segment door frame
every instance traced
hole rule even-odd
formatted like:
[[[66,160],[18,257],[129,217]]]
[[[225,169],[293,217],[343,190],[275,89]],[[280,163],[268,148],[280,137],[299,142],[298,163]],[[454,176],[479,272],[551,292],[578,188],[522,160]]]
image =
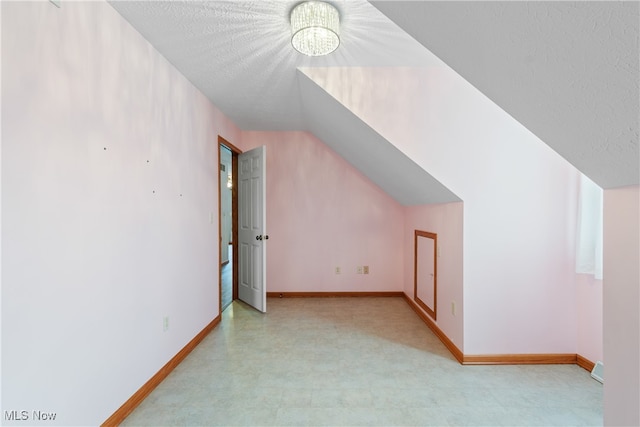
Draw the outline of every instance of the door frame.
[[[220,150],[224,147],[230,150],[232,155],[232,240],[233,244],[232,255],[232,301],[238,299],[238,190],[236,185],[238,177],[238,156],[242,151],[218,134],[218,231],[219,240],[218,238],[219,257],[218,261],[219,279],[219,313],[222,314],[222,269],[221,265],[222,261],[221,245],[222,225],[221,190],[221,175]]]
[[[415,230],[414,233],[414,301],[429,315],[435,320],[437,319],[437,257],[438,246],[437,239],[437,233],[435,233],[419,230]],[[433,275],[434,297],[433,308],[429,307],[426,303],[421,300],[418,295],[418,241],[419,237],[424,237],[433,240]]]

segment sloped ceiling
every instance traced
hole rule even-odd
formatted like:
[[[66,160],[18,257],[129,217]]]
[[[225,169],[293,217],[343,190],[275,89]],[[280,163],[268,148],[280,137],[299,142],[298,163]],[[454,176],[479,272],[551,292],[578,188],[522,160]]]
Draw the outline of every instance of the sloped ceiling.
[[[346,160],[368,177],[386,193],[392,195],[401,204],[406,206],[461,201],[458,197],[393,145],[387,142],[383,137],[361,120],[343,104],[337,102],[331,95],[305,74],[303,68],[300,72],[300,88],[305,112],[313,114],[314,117],[305,117],[309,125],[309,131],[323,141]],[[396,169],[399,165],[403,169]]]
[[[370,2],[418,41],[600,186],[609,188],[640,183],[639,118],[640,111],[639,2],[594,2],[590,1],[562,2],[404,1],[376,1]]]
[[[365,0],[349,0],[333,1],[341,15],[341,37],[343,41],[338,50],[329,56],[313,58],[297,53],[291,46],[289,16],[291,10],[299,1],[111,1],[111,5],[187,78],[243,130],[305,130],[314,134],[402,205],[415,205],[456,201],[460,199],[428,173],[297,70],[304,67],[347,66],[408,66],[412,67],[441,66],[441,61],[403,31]]]
[[[299,1],[284,0],[222,1],[189,0],[185,1],[110,1],[111,5],[165,57],[202,92],[243,130],[306,130],[307,124],[301,114],[301,104],[296,71],[298,67],[331,66],[424,66],[440,61],[365,0],[344,0],[334,1],[341,14],[341,35],[343,42],[337,51],[325,57],[308,57],[298,53],[291,47],[290,11]]]
[[[597,183],[605,188],[639,183],[638,118],[638,4],[606,3],[471,2],[333,0],[340,12],[342,45],[328,57],[310,58],[295,52],[290,45],[289,12],[298,0],[217,1],[195,0],[191,1],[110,1],[111,5],[205,95],[243,130],[304,130],[312,132],[402,204],[440,203],[458,199],[445,187],[401,153],[337,101],[326,94],[297,69],[306,67],[359,66],[411,67],[442,66],[440,58]],[[333,125],[328,128],[322,117],[332,117]],[[388,177],[388,171],[412,171]],[[410,191],[419,182],[421,191]]]

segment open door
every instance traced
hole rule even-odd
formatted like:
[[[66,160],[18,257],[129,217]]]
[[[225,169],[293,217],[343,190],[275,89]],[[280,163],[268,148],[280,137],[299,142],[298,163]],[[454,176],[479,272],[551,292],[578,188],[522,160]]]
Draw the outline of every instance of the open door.
[[[266,163],[266,147],[263,146],[238,155],[238,198],[239,222],[238,227],[239,271],[238,298],[262,312],[266,312],[266,249],[268,237],[266,233],[266,210],[265,203],[266,181],[265,177]]]

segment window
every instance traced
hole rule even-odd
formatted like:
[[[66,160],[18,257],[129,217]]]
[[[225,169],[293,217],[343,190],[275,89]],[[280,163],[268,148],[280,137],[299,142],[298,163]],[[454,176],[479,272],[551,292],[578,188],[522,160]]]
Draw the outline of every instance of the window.
[[[581,174],[578,202],[577,234],[576,251],[576,273],[592,274],[597,279],[601,280],[603,276],[603,190],[586,176]]]

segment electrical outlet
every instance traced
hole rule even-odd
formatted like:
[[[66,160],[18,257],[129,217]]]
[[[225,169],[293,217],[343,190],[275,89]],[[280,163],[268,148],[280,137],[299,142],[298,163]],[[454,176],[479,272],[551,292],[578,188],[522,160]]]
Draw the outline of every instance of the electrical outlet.
[[[169,316],[165,316],[164,318],[163,316],[163,331],[166,332],[169,330]]]
[[[363,268],[362,266],[358,266],[357,269],[357,274],[363,274]]]
[[[363,266],[363,274],[369,274],[369,266]]]
[[[341,274],[341,268],[338,266],[336,266],[335,269],[335,274]]]
[[[453,316],[456,316],[456,305],[455,301],[452,301],[451,304],[451,312]]]

